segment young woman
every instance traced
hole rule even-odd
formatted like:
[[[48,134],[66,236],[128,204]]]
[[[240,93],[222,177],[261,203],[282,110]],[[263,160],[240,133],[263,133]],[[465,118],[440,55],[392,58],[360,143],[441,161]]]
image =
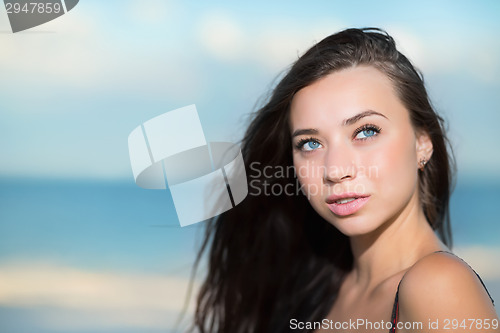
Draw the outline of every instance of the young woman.
[[[464,261],[450,253],[451,241],[448,207],[454,168],[443,127],[443,119],[432,109],[421,75],[397,49],[391,37],[379,29],[347,29],[325,38],[299,58],[275,88],[267,104],[257,111],[242,141],[242,150],[245,161],[250,194],[240,205],[209,222],[196,265],[205,250],[209,249],[207,275],[199,293],[194,326],[201,332],[378,332],[430,332],[445,331],[468,332],[500,332],[493,302],[478,275]]]

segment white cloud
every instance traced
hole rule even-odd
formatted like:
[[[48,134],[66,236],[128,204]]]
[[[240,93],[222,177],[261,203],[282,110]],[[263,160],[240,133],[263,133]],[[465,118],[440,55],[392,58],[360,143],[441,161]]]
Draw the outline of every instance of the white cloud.
[[[464,246],[456,249],[455,253],[465,261],[480,275],[483,280],[496,280],[500,282],[500,267],[497,263],[500,256],[500,247],[474,246]]]
[[[343,22],[329,20],[317,21],[305,27],[291,20],[275,19],[271,22],[264,22],[260,25],[249,27],[240,22],[235,15],[223,10],[214,10],[203,15],[198,26],[198,35],[201,43],[205,48],[208,54],[223,62],[229,61],[243,63],[247,61],[253,61],[272,71],[278,71],[283,69],[294,61],[310,47],[323,38],[347,27]],[[399,50],[409,58],[419,68],[423,70],[425,74],[432,72],[439,73],[451,73],[465,69],[471,75],[481,80],[492,80],[492,72],[498,71],[500,52],[493,42],[489,42],[489,47],[487,51],[483,48],[472,48],[466,43],[460,43],[456,40],[443,40],[443,34],[437,34],[433,36],[425,36],[402,25],[386,24],[385,29],[395,38]],[[465,64],[475,64],[467,70]]]
[[[387,32],[394,37],[398,45],[398,49],[410,59],[416,67],[420,68],[425,74],[431,73],[450,74],[454,74],[458,72],[467,74],[481,82],[491,83],[498,79],[498,74],[500,74],[500,44],[496,39],[484,34],[476,35],[471,31],[460,32],[458,31],[446,31],[442,34],[428,35],[419,34],[399,25],[387,25]]]
[[[229,14],[223,11],[211,11],[203,16],[200,21],[199,26],[200,41],[209,53],[218,58],[225,61],[237,59],[241,56],[244,48],[244,37],[241,29],[236,20],[232,18]]]
[[[500,44],[498,39],[488,39],[487,35],[472,39],[475,41],[474,45],[468,45],[464,43],[468,49],[469,52],[466,53],[467,57],[464,61],[461,67],[466,70],[475,77],[481,81],[488,83],[498,83],[498,79],[500,74]]]
[[[200,41],[210,55],[221,61],[238,61],[242,63],[249,61],[257,63],[272,71],[279,71],[293,62],[316,42],[344,27],[341,23],[332,20],[315,22],[306,28],[294,21],[275,19],[271,22],[264,22],[258,26],[253,26],[251,31],[240,23],[237,18],[225,11],[219,10],[209,12],[204,15],[198,28],[198,33]]]
[[[401,26],[396,26],[392,25],[386,27],[386,31],[393,37],[396,43],[398,50],[402,53],[417,67],[423,70],[428,68],[431,64],[428,62],[432,59],[428,59],[426,52],[425,45],[421,37],[405,28]]]
[[[312,45],[312,36],[306,32],[295,28],[291,29],[276,27],[269,27],[255,35],[252,41],[252,47],[248,51],[248,56],[265,67],[271,70],[277,70],[282,69],[293,62]]]
[[[35,112],[41,109],[29,103],[54,100],[55,89],[60,89],[61,93],[77,91],[81,94],[111,92],[126,94],[140,94],[146,96],[168,96],[174,101],[199,94],[200,82],[199,63],[190,63],[194,58],[179,45],[173,48],[168,43],[178,43],[184,36],[173,41],[162,39],[162,33],[157,31],[137,37],[133,33],[142,33],[154,27],[145,27],[145,24],[165,24],[161,29],[167,29],[171,23],[170,16],[175,14],[178,9],[171,3],[153,0],[148,2],[133,2],[125,9],[127,18],[139,23],[135,26],[129,24],[122,29],[116,28],[106,15],[109,7],[100,8],[98,3],[81,3],[67,14],[40,27],[16,34],[0,34],[2,49],[0,53],[0,69],[3,74],[0,84],[9,95],[19,95],[16,103],[21,106],[20,110]],[[30,98],[25,98],[26,91],[30,91]],[[43,112],[51,111],[44,107]]]
[[[291,22],[284,22],[275,26],[270,26],[262,31],[260,37],[264,42],[261,46],[259,54],[265,55],[267,47],[273,45],[280,45],[283,47],[274,47],[275,60],[265,57],[261,57],[261,62],[271,68],[275,66],[282,68],[295,61],[310,48],[315,44],[319,42],[326,37],[345,28],[345,26],[342,22],[329,19],[328,21],[317,21],[307,27],[306,29]],[[273,32],[267,36],[266,31]]]
[[[136,0],[130,2],[128,9],[130,17],[139,23],[144,24],[160,24],[164,22],[170,18],[175,13],[176,9],[175,5],[172,1],[160,0]]]
[[[95,44],[91,44],[92,39],[98,32],[97,24],[85,10],[80,11],[80,5],[77,10],[72,11],[56,20],[47,23],[35,30],[30,30],[16,34],[0,34],[2,50],[7,50],[0,53],[0,62],[3,71],[12,72],[11,79],[16,78],[26,82],[37,79],[43,82],[57,78],[65,82],[87,82],[101,69],[95,63]]]

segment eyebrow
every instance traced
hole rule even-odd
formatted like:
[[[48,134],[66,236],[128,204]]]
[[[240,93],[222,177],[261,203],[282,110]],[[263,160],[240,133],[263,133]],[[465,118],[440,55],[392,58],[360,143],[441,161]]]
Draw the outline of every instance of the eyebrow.
[[[292,138],[297,136],[309,134],[308,135],[314,135],[319,133],[319,130],[314,128],[309,128],[311,129],[299,129],[293,132],[295,133],[292,134]]]
[[[370,110],[366,110],[354,116],[343,121],[342,125],[344,126],[348,126],[353,124],[360,120],[361,119],[368,116],[375,115],[381,116],[387,119],[389,119],[384,115],[376,111]]]
[[[367,110],[354,115],[354,116],[344,120],[342,123],[342,126],[348,126],[353,124],[357,122],[361,119],[368,116],[376,115],[381,116],[387,119],[389,119],[384,115],[376,111],[371,110]],[[296,136],[308,134],[310,135],[319,133],[319,130],[315,128],[310,128],[308,129],[299,129],[295,131],[292,135],[292,138]]]

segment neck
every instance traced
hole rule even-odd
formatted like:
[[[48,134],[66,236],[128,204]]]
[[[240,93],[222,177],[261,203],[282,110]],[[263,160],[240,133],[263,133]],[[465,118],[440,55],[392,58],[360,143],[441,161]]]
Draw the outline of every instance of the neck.
[[[355,283],[365,288],[369,288],[377,285],[383,281],[407,269],[423,256],[437,250],[446,248],[439,240],[427,221],[419,204],[418,198],[415,194],[403,211],[391,220],[386,222],[376,230],[368,234],[350,237],[350,243],[353,255],[353,276]]]

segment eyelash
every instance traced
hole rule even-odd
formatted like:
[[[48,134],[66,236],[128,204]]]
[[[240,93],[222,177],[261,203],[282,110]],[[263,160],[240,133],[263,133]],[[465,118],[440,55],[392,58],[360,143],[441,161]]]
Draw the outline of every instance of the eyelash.
[[[363,141],[371,139],[376,136],[381,132],[381,128],[373,124],[366,124],[358,128],[354,131],[353,139],[361,132],[367,130],[372,130],[376,133],[375,134],[371,136],[366,138],[361,138],[357,140],[363,140]]]
[[[381,128],[373,124],[366,124],[356,129],[352,137],[353,139],[361,132],[367,130],[372,130],[376,133],[375,134],[369,137],[357,139],[357,140],[362,141],[370,140],[371,139],[376,136],[381,132]],[[306,143],[311,142],[316,142],[320,144],[322,143],[318,140],[312,137],[308,137],[306,138],[301,139],[296,143],[295,147],[296,149],[301,150]],[[309,153],[315,151],[313,150],[309,151],[302,151],[305,153]]]
[[[296,149],[301,150],[306,143],[310,142],[314,142],[321,143],[316,139],[312,138],[314,137],[309,137],[307,138],[303,138],[298,141],[295,146]],[[304,152],[308,153],[311,151],[305,151]]]

